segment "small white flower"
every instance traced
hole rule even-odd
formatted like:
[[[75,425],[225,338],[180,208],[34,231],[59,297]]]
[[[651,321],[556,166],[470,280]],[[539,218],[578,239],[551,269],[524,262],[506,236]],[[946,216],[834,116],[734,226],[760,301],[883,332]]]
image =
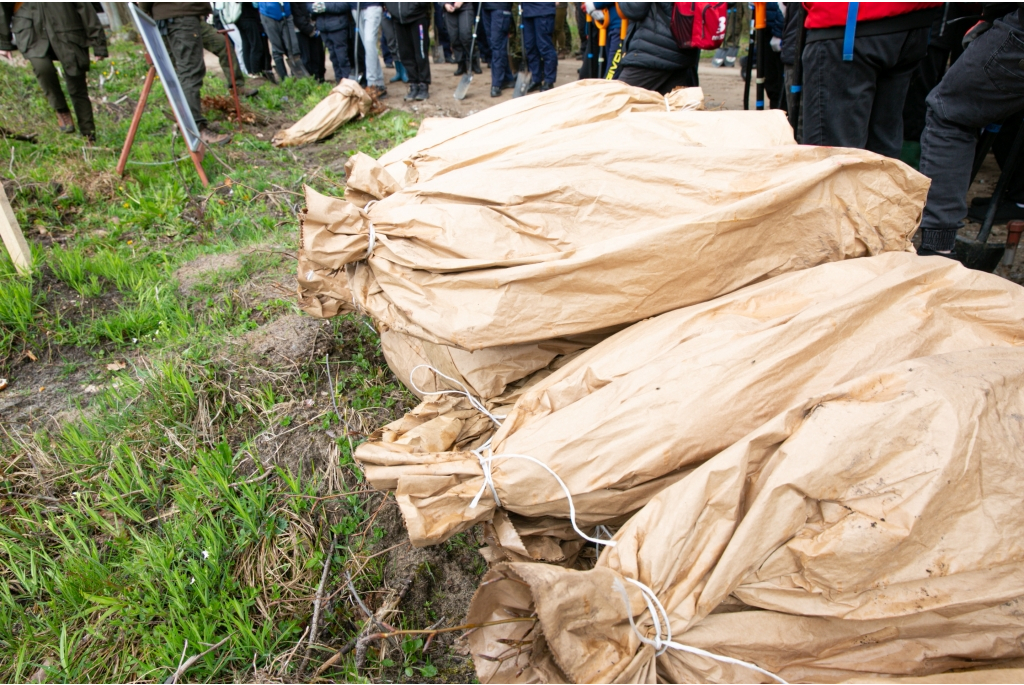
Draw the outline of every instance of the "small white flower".
[[[195,583],[195,578],[193,577],[191,577],[190,584],[191,585]]]
[[[202,553],[202,555],[204,559],[208,559],[210,555],[208,551],[207,550],[203,550]]]

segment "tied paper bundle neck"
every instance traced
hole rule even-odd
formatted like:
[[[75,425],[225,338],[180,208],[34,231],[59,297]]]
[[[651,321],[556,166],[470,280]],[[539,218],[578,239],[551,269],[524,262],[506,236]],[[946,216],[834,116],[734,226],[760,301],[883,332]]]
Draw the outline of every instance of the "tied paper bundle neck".
[[[871,373],[795,403],[655,497],[622,527],[593,570],[581,572],[538,563],[503,564],[489,571],[475,597],[467,621],[486,625],[468,638],[481,682],[818,682],[863,681],[866,676],[924,676],[953,669],[997,667],[1024,656],[1024,510],[1021,506],[1024,398],[1024,347],[975,349],[909,360]],[[982,671],[945,682],[989,682]],[[536,620],[502,621],[510,616],[536,616]]]
[[[842,261],[777,277],[705,303],[676,310],[631,326],[578,356],[521,391],[505,418],[484,451],[482,436],[492,428],[480,422],[475,433],[463,431],[476,423],[471,410],[458,421],[441,413],[416,425],[415,441],[387,436],[388,429],[357,448],[356,457],[374,487],[394,490],[414,545],[433,545],[476,523],[489,520],[499,507],[517,516],[531,535],[546,534],[565,537],[571,503],[554,472],[571,493],[578,528],[620,523],[658,493],[792,403],[899,360],[974,348],[1024,344],[1024,290],[1012,283],[941,258],[922,258],[906,253],[890,253],[876,257]],[[540,464],[503,455],[527,455]]]

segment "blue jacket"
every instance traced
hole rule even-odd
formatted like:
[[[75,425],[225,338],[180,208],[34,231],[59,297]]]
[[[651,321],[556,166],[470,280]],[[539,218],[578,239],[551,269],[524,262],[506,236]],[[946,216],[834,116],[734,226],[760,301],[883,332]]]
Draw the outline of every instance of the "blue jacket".
[[[552,2],[524,2],[520,4],[523,19],[524,18],[531,18],[545,16],[554,16],[556,12],[556,3]]]
[[[280,20],[291,15],[291,10],[290,3],[272,2],[260,2],[256,4],[261,14],[275,20]]]

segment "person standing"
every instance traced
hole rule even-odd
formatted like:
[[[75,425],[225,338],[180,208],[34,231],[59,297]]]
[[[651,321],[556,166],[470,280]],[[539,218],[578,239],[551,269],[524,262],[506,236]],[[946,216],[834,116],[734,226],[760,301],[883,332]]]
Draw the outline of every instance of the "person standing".
[[[324,82],[326,73],[324,44],[321,38],[311,11],[311,3],[291,3],[293,16],[301,57],[305,69],[319,84]]]
[[[90,3],[4,3],[0,4],[0,56],[10,60],[12,50],[18,49],[29,62],[38,82],[57,117],[59,130],[65,133],[74,133],[75,124],[60,84],[54,61],[59,61],[63,69],[65,82],[75,113],[80,133],[90,141],[95,141],[95,123],[85,75],[90,67],[89,47],[95,60],[107,58],[106,38],[96,13]]]
[[[966,199],[979,133],[988,124],[1001,122],[1024,109],[1024,18],[1019,9],[997,19],[984,19],[968,32],[968,36],[975,36],[927,97],[926,123],[921,138],[920,171],[932,180],[921,222],[921,243],[917,254],[953,256],[957,233],[967,212]]]
[[[235,24],[242,38],[242,49],[245,66],[250,75],[261,75],[271,82],[277,82],[270,68],[267,41],[263,31],[259,10],[251,2],[243,2],[241,6],[241,13]]]
[[[391,64],[389,68],[394,68],[396,72],[394,76],[389,81],[389,83],[394,83],[399,81],[408,82],[408,76],[400,58],[397,39],[395,32],[393,18],[385,5],[381,23],[382,37],[382,52],[385,45],[391,58]],[[389,66],[386,58],[385,65]]]
[[[803,144],[859,148],[895,158],[899,158],[903,140],[903,109],[912,74],[927,53],[929,30],[940,3],[877,2],[873,3],[804,3],[807,12],[805,45],[802,55],[803,79],[802,90]]]
[[[469,54],[472,44],[472,39],[475,28],[476,3],[466,2],[445,2],[444,6],[447,29],[454,59],[458,67],[453,75],[458,76],[467,73],[471,68],[474,74],[482,74],[477,48],[473,47],[474,55]]]
[[[520,4],[523,21],[523,39],[525,55],[531,72],[531,81],[527,92],[551,90],[557,77],[557,64],[558,60],[553,39],[556,7],[554,2],[530,2]]]
[[[621,59],[616,79],[631,85],[666,94],[677,87],[690,87],[699,85],[697,70],[700,54],[700,49],[679,49],[671,30],[672,2],[623,2],[618,5],[631,25],[626,52]]]
[[[139,8],[157,22],[173,61],[175,70],[188,106],[199,131],[200,138],[208,145],[222,144],[230,140],[230,134],[219,134],[211,129],[202,111],[201,90],[206,71],[203,55],[202,24],[212,8],[208,2],[188,3],[139,3]]]
[[[315,18],[316,26],[331,58],[336,82],[350,77],[352,67],[349,54],[349,33],[352,27],[351,3],[343,2],[313,2],[311,9]]]
[[[723,45],[715,51],[711,64],[716,67],[735,67],[739,50],[741,36],[749,34],[750,27],[750,16],[749,3],[744,2],[740,3],[728,3],[726,33]]]
[[[491,97],[499,97],[503,89],[514,87],[515,81],[510,67],[508,53],[509,37],[512,19],[512,2],[484,2],[482,6],[482,22],[488,29],[488,37],[490,42],[491,54],[490,66],[491,72]]]
[[[432,2],[387,2],[387,7],[392,17],[399,49],[399,57],[407,71],[409,90],[404,99],[408,101],[417,100],[426,100],[429,96],[429,86],[431,79],[429,60],[431,14],[433,10]]]
[[[352,15],[356,23],[356,27],[365,55],[365,73],[367,85],[367,92],[371,97],[382,98],[388,96],[384,80],[384,75],[378,50],[380,40],[383,9],[383,2],[355,2],[353,6]]]
[[[444,3],[440,2],[432,2],[433,10],[434,31],[435,45],[440,45],[442,50],[444,63],[452,64],[456,63],[452,53],[451,42],[448,34],[445,16]],[[440,63],[436,59],[434,63]]]
[[[309,75],[303,66],[291,10],[291,3],[273,2],[258,2],[258,7],[262,24],[271,46],[275,70],[282,81],[289,75],[285,65],[286,58],[292,77],[304,77]]]

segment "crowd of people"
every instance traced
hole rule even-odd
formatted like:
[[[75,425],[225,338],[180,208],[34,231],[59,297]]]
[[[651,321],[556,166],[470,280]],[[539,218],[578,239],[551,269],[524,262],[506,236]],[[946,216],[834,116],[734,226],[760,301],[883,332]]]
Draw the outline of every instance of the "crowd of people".
[[[921,253],[952,256],[958,230],[968,212],[965,193],[977,166],[978,134],[984,129],[1000,131],[994,147],[999,163],[1005,163],[1024,116],[1024,28],[1016,3],[873,2],[869,3],[764,3],[765,54],[757,58],[752,41],[745,57],[740,56],[745,36],[753,34],[753,3],[694,3],[722,11],[719,42],[710,60],[711,68],[739,67],[748,78],[757,63],[757,82],[764,85],[764,107],[789,109],[799,143],[860,148],[916,164],[933,181],[922,223]],[[205,75],[203,49],[216,53],[230,84],[231,68],[245,95],[257,92],[245,87],[245,73],[276,82],[287,77],[325,79],[328,55],[335,79],[357,78],[374,98],[387,97],[386,68],[395,70],[388,83],[408,83],[407,101],[428,99],[432,63],[454,65],[454,74],[482,73],[482,63],[490,66],[492,98],[515,85],[515,73],[530,74],[528,92],[550,90],[556,83],[559,63],[574,47],[569,21],[576,22],[580,78],[612,78],[661,93],[697,84],[701,50],[680,39],[679,2],[507,3],[490,2],[196,3],[138,3],[159,24],[202,139],[212,145],[228,137],[214,130],[203,115],[199,92]],[[92,3],[6,3],[0,3],[0,58],[17,49],[28,59],[63,132],[76,130],[54,63],[59,61],[80,133],[92,139],[96,133],[85,77],[91,61],[106,57],[106,38]],[[1008,202],[1000,206],[998,220],[1024,218],[1024,172],[1009,180]],[[244,68],[229,60],[223,34],[225,28],[237,29]],[[970,210],[976,216],[985,211],[985,197]]]

